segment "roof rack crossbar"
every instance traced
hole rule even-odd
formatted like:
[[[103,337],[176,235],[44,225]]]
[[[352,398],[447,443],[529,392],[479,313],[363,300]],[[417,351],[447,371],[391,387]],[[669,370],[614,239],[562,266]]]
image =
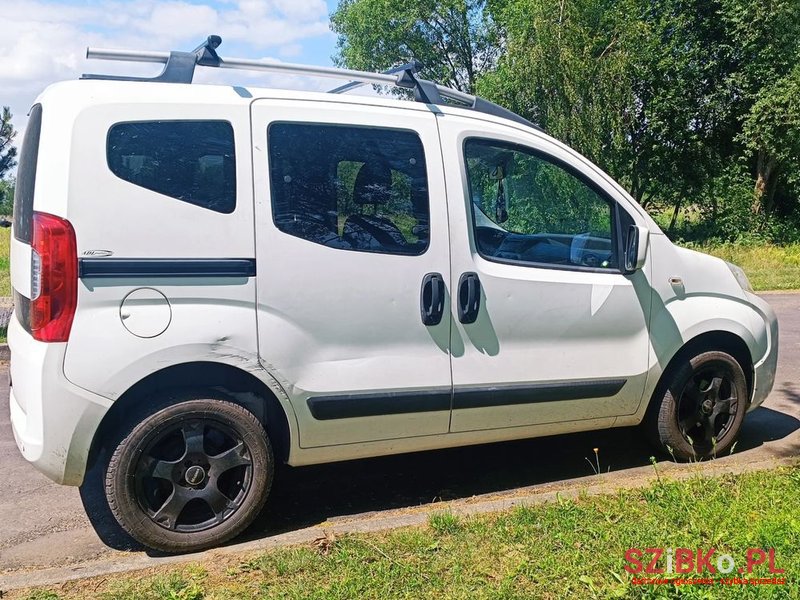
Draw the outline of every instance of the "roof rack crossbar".
[[[378,73],[332,67],[278,62],[274,61],[231,58],[222,59],[216,51],[223,41],[219,36],[213,35],[191,52],[166,52],[87,48],[86,58],[96,59],[164,64],[163,72],[154,77],[140,77],[88,74],[81,75],[81,79],[98,79],[124,81],[144,81],[174,83],[192,83],[196,66],[230,69],[289,73],[297,75],[350,79],[349,83],[330,90],[330,93],[341,93],[363,85],[374,84],[395,86],[413,90],[415,101],[436,105],[444,104],[446,99],[476,111],[501,117],[539,129],[538,127],[515,113],[481,98],[416,77],[422,65],[415,61]]]

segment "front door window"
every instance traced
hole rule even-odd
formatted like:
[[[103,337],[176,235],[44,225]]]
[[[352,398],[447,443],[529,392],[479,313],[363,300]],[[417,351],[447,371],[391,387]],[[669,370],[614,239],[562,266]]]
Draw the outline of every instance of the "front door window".
[[[569,268],[586,268],[618,271],[618,264],[613,205],[592,187],[566,169],[528,149],[502,142],[471,138],[464,146],[473,219],[473,233],[478,252],[489,260],[527,265]]]

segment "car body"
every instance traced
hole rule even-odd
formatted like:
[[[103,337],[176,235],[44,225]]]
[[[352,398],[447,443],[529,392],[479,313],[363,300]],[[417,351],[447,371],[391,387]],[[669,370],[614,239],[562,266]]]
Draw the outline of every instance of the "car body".
[[[14,436],[25,458],[55,482],[78,486],[118,424],[161,389],[219,388],[262,420],[279,460],[299,465],[641,424],[669,366],[688,349],[722,349],[741,363],[748,385],[747,409],[760,405],[772,388],[777,360],[778,325],[769,304],[754,294],[741,271],[719,259],[675,246],[624,189],[583,156],[541,131],[501,117],[447,105],[435,106],[387,98],[237,87],[86,80],[53,84],[38,98],[22,148],[11,250],[11,276],[17,305],[8,332],[11,360],[10,406]],[[52,224],[55,249],[56,259],[38,256],[34,235],[47,236]],[[31,332],[31,319],[44,318],[37,335]],[[47,331],[49,316],[62,324]],[[51,303],[36,309],[37,295]]]

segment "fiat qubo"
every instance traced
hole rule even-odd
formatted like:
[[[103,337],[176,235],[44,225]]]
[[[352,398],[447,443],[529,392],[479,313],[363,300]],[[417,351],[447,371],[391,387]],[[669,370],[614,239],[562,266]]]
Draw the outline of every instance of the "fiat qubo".
[[[193,551],[222,543],[246,529],[266,503],[276,463],[300,465],[640,424],[656,445],[679,459],[699,460],[731,451],[747,412],[762,403],[774,385],[779,332],[774,312],[753,291],[740,267],[674,245],[626,191],[590,161],[517,115],[490,102],[419,78],[414,62],[382,74],[218,57],[219,37],[212,36],[194,52],[89,51],[89,57],[165,64],[155,78],[93,75],[47,87],[32,107],[20,155],[13,219],[11,269],[15,309],[9,329],[11,419],[17,444],[25,458],[55,482],[80,486],[89,468],[101,471],[108,504],[122,528],[146,546],[169,552]],[[269,70],[350,80],[326,94],[191,82],[196,67]],[[364,83],[399,87],[409,97],[343,94]]]

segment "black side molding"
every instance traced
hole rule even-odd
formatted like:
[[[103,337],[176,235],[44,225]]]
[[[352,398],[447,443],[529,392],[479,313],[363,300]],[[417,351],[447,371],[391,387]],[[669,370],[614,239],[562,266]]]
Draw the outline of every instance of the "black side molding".
[[[129,278],[133,277],[150,278],[203,277],[254,277],[256,273],[256,259],[154,259],[132,258],[79,258],[79,278]]]
[[[357,394],[311,397],[306,402],[313,417],[318,420],[326,420],[450,410],[452,404],[452,409],[463,409],[609,397],[618,393],[626,383],[626,379],[609,379],[605,380],[582,380],[549,382],[537,384],[520,384],[497,386],[456,388],[453,393],[443,390],[385,393],[373,394]]]
[[[372,416],[440,411],[449,411],[451,406],[451,390],[441,390],[371,394],[359,394],[312,397],[307,400],[308,407],[313,417],[318,420],[328,420]]]
[[[456,388],[454,391],[453,410],[498,406],[526,404],[607,397],[615,396],[623,387],[627,380],[623,379],[609,379],[607,380],[573,380],[550,382],[538,384],[527,384],[481,387],[470,387]]]

